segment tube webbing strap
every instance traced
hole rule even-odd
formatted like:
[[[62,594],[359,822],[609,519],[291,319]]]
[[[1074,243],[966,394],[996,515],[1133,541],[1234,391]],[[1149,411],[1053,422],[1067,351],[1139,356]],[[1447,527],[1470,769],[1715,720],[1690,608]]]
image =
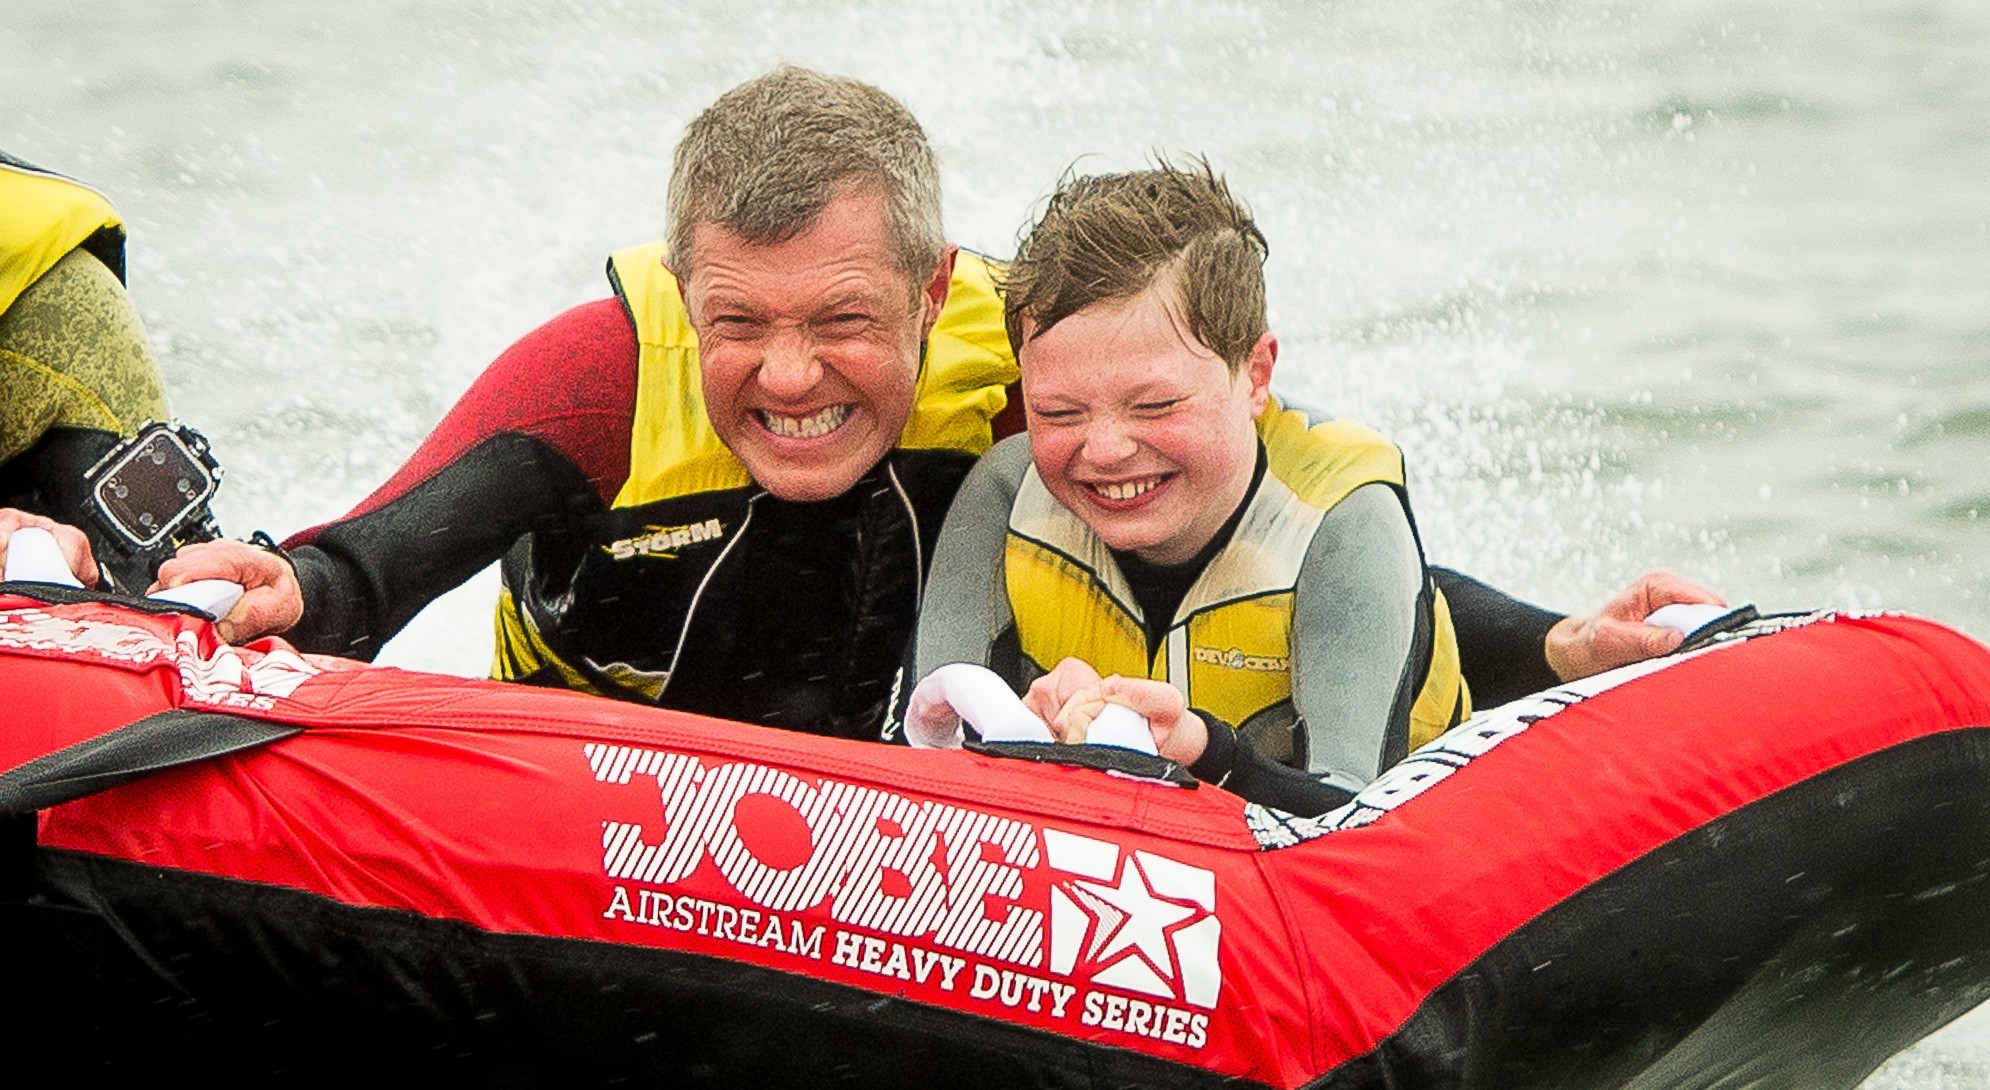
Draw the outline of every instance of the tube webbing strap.
[[[170,708],[99,736],[64,748],[0,774],[0,816],[25,814],[69,802],[156,772],[197,761],[247,750],[301,733],[301,727],[246,718],[220,712]]]

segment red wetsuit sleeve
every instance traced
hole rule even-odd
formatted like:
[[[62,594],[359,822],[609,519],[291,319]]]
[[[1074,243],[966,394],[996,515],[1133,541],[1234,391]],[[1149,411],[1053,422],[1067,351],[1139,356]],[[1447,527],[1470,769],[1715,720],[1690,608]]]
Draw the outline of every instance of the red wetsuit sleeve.
[[[514,343],[483,372],[403,466],[339,522],[383,508],[438,474],[485,440],[502,433],[536,437],[571,461],[588,479],[606,505],[627,476],[636,379],[638,347],[633,328],[619,301],[611,298],[580,305],[562,313]],[[300,532],[285,543],[286,547],[309,544],[331,522]]]
[[[605,299],[571,309],[520,339],[482,374],[413,455],[386,483],[341,519],[303,531],[285,543],[292,552],[305,602],[304,618],[288,637],[304,650],[369,658],[422,607],[504,554],[527,533],[557,533],[576,518],[605,509],[627,475],[639,350],[631,323],[618,300]]]

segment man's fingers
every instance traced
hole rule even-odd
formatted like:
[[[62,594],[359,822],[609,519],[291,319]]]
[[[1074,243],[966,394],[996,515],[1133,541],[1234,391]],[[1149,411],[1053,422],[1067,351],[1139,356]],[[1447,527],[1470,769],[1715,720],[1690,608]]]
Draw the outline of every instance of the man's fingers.
[[[301,614],[293,588],[263,587],[246,591],[242,598],[216,626],[217,634],[226,642],[235,643],[253,639],[267,634],[284,632],[295,625]]]
[[[19,509],[9,508],[0,508],[0,544],[4,544],[5,539],[16,529],[26,526],[40,526],[44,528],[51,524],[51,520]]]
[[[220,579],[238,583],[250,592],[261,587],[280,587],[295,581],[288,562],[263,549],[240,541],[218,540],[186,546],[160,567],[152,590],[168,589],[204,579]]]
[[[244,588],[244,596],[217,627],[217,633],[230,642],[253,639],[268,634],[287,631],[301,619],[303,608],[301,591],[289,563],[265,550],[240,541],[219,540],[184,547],[160,568],[153,590],[167,589],[204,579],[217,579],[235,582]]]
[[[258,627],[258,619],[269,612],[265,601],[272,596],[268,590],[260,588],[254,591],[245,591],[244,595],[216,625],[217,632],[225,642],[234,643],[238,634],[248,632],[259,632],[267,629]]]

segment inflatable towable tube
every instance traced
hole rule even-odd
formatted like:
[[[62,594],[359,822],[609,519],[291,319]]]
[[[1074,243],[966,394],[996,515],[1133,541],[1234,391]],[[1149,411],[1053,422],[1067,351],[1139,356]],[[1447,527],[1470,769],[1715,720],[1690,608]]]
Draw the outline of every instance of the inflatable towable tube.
[[[76,1069],[300,1082],[429,1077],[503,1084],[1424,1087],[1852,1086],[1886,1058],[1990,995],[1990,652],[1958,633],[1912,618],[1818,616],[1491,710],[1410,757],[1342,810],[1309,821],[1250,807],[1225,792],[959,752],[923,752],[782,733],[575,695],[302,657],[275,640],[231,649],[204,620],[15,584],[0,593],[0,804],[18,825],[0,862],[0,1013],[11,1039]]]

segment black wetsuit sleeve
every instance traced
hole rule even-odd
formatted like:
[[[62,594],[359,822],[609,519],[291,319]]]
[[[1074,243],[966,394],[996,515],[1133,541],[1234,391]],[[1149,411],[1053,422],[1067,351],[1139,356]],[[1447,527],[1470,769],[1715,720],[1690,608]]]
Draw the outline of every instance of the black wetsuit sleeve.
[[[519,339],[485,370],[399,471],[353,511],[335,522],[301,532],[285,542],[295,564],[305,606],[301,622],[285,636],[306,651],[369,659],[425,605],[502,556],[525,535],[557,535],[583,515],[603,510],[628,472],[638,349],[632,327],[616,299],[605,299],[573,308]]]
[[[369,660],[425,606],[503,555],[527,532],[555,533],[574,512],[598,501],[580,469],[547,444],[529,436],[499,433],[464,452],[431,477],[379,507],[320,528],[307,544],[290,549],[305,604],[303,619],[285,637],[302,650]]]
[[[1544,657],[1547,633],[1564,616],[1513,598],[1489,585],[1451,569],[1433,566],[1430,573],[1447,600],[1457,638],[1462,668],[1475,708],[1490,708],[1561,683]]]
[[[1234,727],[1202,711],[1192,710],[1205,721],[1209,741],[1202,756],[1189,769],[1198,779],[1220,786],[1250,802],[1302,816],[1317,816],[1342,806],[1354,797],[1352,792],[1266,758],[1238,740]]]

